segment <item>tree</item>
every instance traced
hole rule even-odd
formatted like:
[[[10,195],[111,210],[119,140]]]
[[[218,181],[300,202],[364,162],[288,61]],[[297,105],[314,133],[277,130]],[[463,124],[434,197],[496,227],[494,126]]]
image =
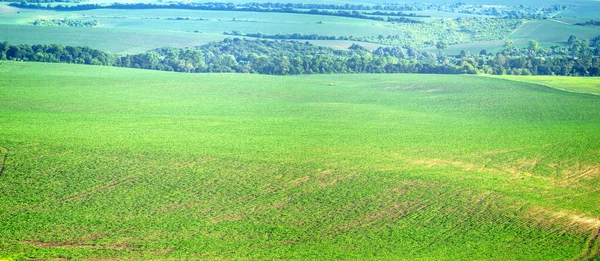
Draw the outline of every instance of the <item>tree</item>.
[[[506,40],[504,45],[503,46],[504,48],[506,53],[511,53],[513,48],[514,43],[513,41],[509,39],[510,40]]]
[[[436,45],[436,47],[438,50],[441,56],[442,55],[443,55],[448,46],[444,41],[439,41]]]
[[[530,40],[528,46],[528,50],[530,54],[531,55],[535,55],[539,48],[539,44],[538,42],[534,40]]]

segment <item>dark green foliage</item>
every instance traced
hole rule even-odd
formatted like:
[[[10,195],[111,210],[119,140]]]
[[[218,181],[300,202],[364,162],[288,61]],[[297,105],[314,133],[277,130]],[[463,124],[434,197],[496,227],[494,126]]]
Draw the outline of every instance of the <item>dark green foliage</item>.
[[[600,58],[594,55],[598,50],[598,40],[593,42],[594,46],[589,45],[588,40],[572,37],[568,47],[541,48],[533,40],[528,48],[519,49],[512,47],[494,56],[484,52],[475,55],[464,52],[457,56],[450,56],[445,54],[446,43],[442,41],[436,43],[440,53],[420,52],[413,48],[381,47],[371,52],[357,44],[346,50],[337,50],[294,41],[251,40],[235,38],[228,38],[221,42],[214,42],[197,48],[163,48],[140,54],[119,56],[85,47],[63,47],[59,45],[10,45],[5,42],[0,44],[0,58],[10,60],[72,63],[115,66],[181,72],[228,72],[284,75],[293,74],[364,73],[393,73],[488,74],[600,76]]]
[[[64,63],[86,64],[97,65],[113,65],[115,61],[115,57],[108,52],[101,51],[89,48],[90,47],[76,47],[68,46],[64,47],[61,45],[52,44],[34,45],[11,45],[6,42],[0,42],[0,59],[7,60],[30,61],[41,62]]]
[[[592,20],[589,21],[584,23],[577,23],[577,25],[588,26],[600,26],[600,21]]]
[[[62,3],[79,3],[83,1],[81,0],[28,0],[25,2],[32,3],[53,3],[57,2]],[[0,0],[0,2],[17,2],[14,0]]]
[[[87,21],[70,19],[64,18],[66,19],[50,19],[52,20],[40,19],[36,20],[33,24],[37,26],[58,26],[79,27],[95,27],[100,25],[98,21],[96,20]]]
[[[371,13],[365,12],[364,11],[363,14],[368,15],[391,16],[410,17],[432,17],[429,15],[419,15],[415,13],[394,12],[388,12],[377,11],[373,12],[369,12]]]
[[[108,5],[92,4],[88,4],[68,6],[64,5],[50,6],[43,6],[39,4],[28,4],[27,2],[20,3],[11,3],[12,6],[23,8],[50,9],[64,11],[87,10],[111,8],[112,9],[179,9],[225,11],[267,12],[292,13],[338,16],[384,21],[384,18],[368,15],[380,15],[384,12],[374,13],[363,13],[359,11],[369,10],[388,11],[438,11],[469,14],[484,15],[499,17],[514,18],[541,19],[551,17],[556,11],[565,10],[569,7],[559,5],[543,8],[519,6],[503,6],[477,5],[461,3],[447,4],[430,4],[422,3],[400,4],[391,4],[371,6],[372,5],[350,5],[285,3],[245,3],[241,4],[227,3],[217,3],[213,2],[205,3],[173,3],[167,4],[135,3],[131,4],[125,3],[115,3]],[[390,16],[412,16],[399,13],[387,15]]]

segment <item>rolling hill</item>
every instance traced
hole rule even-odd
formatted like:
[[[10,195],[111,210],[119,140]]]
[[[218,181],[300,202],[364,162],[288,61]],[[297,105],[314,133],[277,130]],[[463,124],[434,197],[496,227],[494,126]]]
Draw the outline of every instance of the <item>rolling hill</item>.
[[[452,75],[321,75],[285,77],[241,74],[188,74],[81,65],[4,62],[0,64],[0,166],[0,258],[29,259],[192,259],[215,260],[327,259],[396,260],[589,260],[598,256],[600,161],[600,96],[566,92],[534,84],[472,76]]]

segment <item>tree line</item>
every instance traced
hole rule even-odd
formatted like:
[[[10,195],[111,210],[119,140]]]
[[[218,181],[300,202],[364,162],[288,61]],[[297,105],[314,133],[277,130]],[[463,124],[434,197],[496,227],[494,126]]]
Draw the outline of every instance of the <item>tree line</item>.
[[[591,21],[588,21],[584,23],[576,23],[576,25],[587,26],[594,26],[599,27],[600,25],[600,21],[593,20],[589,20]]]
[[[62,3],[79,3],[83,1],[81,0],[29,0],[26,2],[33,3],[53,3],[57,2]],[[0,2],[16,2],[13,0],[0,0]]]
[[[37,0],[33,3],[23,2],[9,4],[12,6],[21,8],[44,9],[63,11],[75,11],[99,9],[178,9],[224,11],[268,12],[340,16],[383,21],[385,19],[379,15],[394,16],[404,16],[402,12],[394,13],[385,13],[381,11],[437,11],[484,15],[509,18],[541,19],[552,17],[555,12],[566,10],[568,6],[564,5],[555,5],[547,8],[529,7],[523,6],[479,5],[460,3],[446,4],[448,3],[432,4],[421,3],[374,5],[350,5],[286,3],[239,3],[241,4],[212,2],[206,3],[172,3],[168,4],[138,3],[89,4],[69,5],[42,5],[42,0]],[[369,13],[360,11],[376,11]],[[407,16],[418,16],[415,14]]]
[[[10,60],[101,65],[193,73],[220,72],[253,73],[283,75],[296,74],[355,73],[390,73],[493,74],[540,75],[600,76],[600,37],[589,40],[572,36],[567,47],[556,46],[549,48],[541,48],[538,43],[532,40],[527,48],[515,48],[511,42],[507,42],[503,51],[495,54],[483,50],[476,55],[464,51],[455,56],[445,54],[446,45],[441,42],[437,44],[438,52],[421,52],[414,48],[382,47],[370,51],[354,43],[348,50],[338,50],[295,41],[247,40],[249,39],[230,38],[198,47],[188,48],[162,48],[139,54],[127,55],[115,55],[86,47],[76,47],[56,45],[11,45],[6,42],[0,43],[0,60]]]
[[[33,22],[33,25],[38,26],[55,26],[76,27],[96,27],[100,25],[100,23],[96,20],[91,20],[87,21],[81,20],[77,20],[65,18],[63,19],[38,19]]]

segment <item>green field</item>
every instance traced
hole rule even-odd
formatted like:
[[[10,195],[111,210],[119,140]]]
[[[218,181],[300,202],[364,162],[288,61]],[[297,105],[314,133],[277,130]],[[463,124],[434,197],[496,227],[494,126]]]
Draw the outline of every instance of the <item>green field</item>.
[[[526,41],[531,40],[535,40],[541,43],[566,43],[568,39],[571,35],[588,39],[595,37],[600,35],[600,28],[579,26],[566,24],[552,20],[538,20],[536,21],[530,21],[526,23],[518,30],[513,33],[510,37],[510,39]]]
[[[63,12],[59,11],[18,9],[0,3],[0,41],[7,41],[13,44],[57,44],[77,46],[86,46],[116,53],[131,54],[168,46],[177,47],[199,46],[212,41],[219,41],[227,37],[223,32],[261,33],[269,35],[282,34],[316,34],[326,36],[383,37],[401,35],[403,39],[415,42],[415,46],[421,46],[424,41],[435,42],[443,38],[441,35],[449,35],[446,31],[434,33],[441,36],[430,36],[434,29],[406,24],[394,26],[387,22],[331,16],[300,14],[186,10],[170,9],[147,9],[137,10],[103,9]],[[571,35],[590,39],[600,34],[600,28],[577,26],[569,23],[588,21],[593,18],[600,19],[595,10],[600,10],[600,3],[585,1],[574,1],[568,3],[572,8],[559,14],[560,18],[553,20],[531,20],[510,34],[503,31],[497,38],[485,38],[486,41],[462,39],[459,44],[449,46],[447,54],[457,54],[464,50],[476,53],[483,49],[493,52],[501,51],[505,38],[513,40],[518,47],[526,46],[529,40],[536,40],[546,47],[557,44],[564,44]],[[41,27],[32,25],[36,19],[64,19],[97,20],[101,25],[97,28]],[[413,18],[430,22],[461,17],[485,17],[485,16],[435,11],[415,11],[421,15],[431,15],[431,18]],[[336,48],[346,48],[354,43],[358,43],[372,50],[382,45],[338,40],[311,41],[318,45]],[[436,52],[435,46],[421,49]],[[380,3],[377,1],[364,1],[363,4]],[[174,20],[178,18],[191,18],[191,20]],[[299,1],[309,3],[317,3],[314,1]],[[491,28],[485,32],[498,30]],[[340,4],[339,0],[330,2]],[[392,44],[381,41],[377,43]]]
[[[502,76],[489,76],[491,77],[511,80],[543,85],[562,90],[574,92],[583,93],[595,94],[600,95],[600,78],[596,77],[578,77],[556,76],[518,76],[504,75]]]
[[[322,75],[285,77],[241,74],[188,74],[77,65],[0,62],[0,155],[3,167],[0,183],[0,258],[57,260],[61,258],[92,260],[112,258],[142,260],[154,259],[251,260],[295,259],[421,260],[575,260],[588,260],[598,255],[599,238],[591,236],[600,229],[600,138],[600,96],[560,91],[540,85],[481,77],[438,75]]]
[[[20,13],[2,14],[0,8],[0,31],[5,33],[0,35],[0,41],[7,41],[13,44],[59,44],[77,46],[87,46],[116,53],[137,53],[153,49],[170,46],[177,47],[198,46],[213,41],[218,41],[227,37],[223,32],[239,31],[249,33],[261,32],[266,34],[291,33],[343,36],[353,35],[359,37],[368,36],[389,35],[397,33],[397,29],[381,26],[377,21],[339,17],[298,14],[184,10],[109,10],[105,9],[73,12],[38,11],[24,10]],[[97,20],[101,27],[93,28],[51,27],[32,26],[35,19],[65,19]],[[337,48],[350,45],[355,42],[343,41],[316,41],[319,45]],[[206,20],[170,20],[178,17],[186,17]],[[372,48],[373,44],[365,43],[364,46]]]

